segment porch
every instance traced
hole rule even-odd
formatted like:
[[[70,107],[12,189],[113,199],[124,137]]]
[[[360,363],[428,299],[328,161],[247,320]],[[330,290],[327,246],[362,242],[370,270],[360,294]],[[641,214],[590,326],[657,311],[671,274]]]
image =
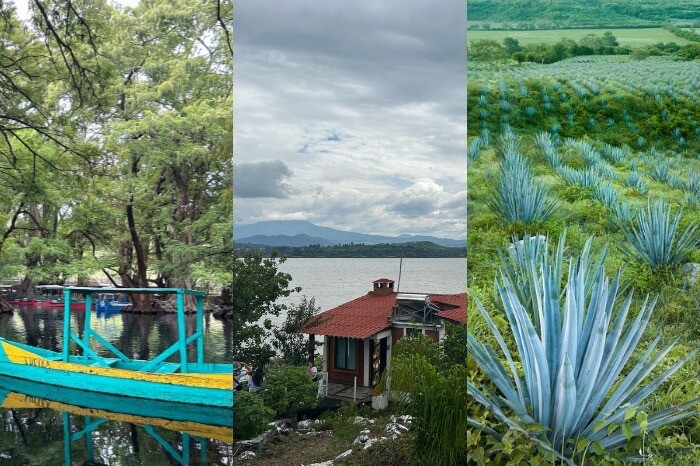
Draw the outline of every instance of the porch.
[[[319,373],[320,378],[319,387],[319,395],[331,399],[359,404],[370,403],[373,396],[373,391],[372,387],[360,386],[359,383],[356,387],[353,383],[336,382],[338,381],[328,382],[328,372]]]

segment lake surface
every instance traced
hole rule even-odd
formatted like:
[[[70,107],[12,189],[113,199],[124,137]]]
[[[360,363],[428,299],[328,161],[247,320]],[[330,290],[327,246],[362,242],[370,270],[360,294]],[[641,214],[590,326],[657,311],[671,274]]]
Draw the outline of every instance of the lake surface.
[[[149,413],[149,417],[124,415],[124,398],[98,399],[107,406],[99,410],[85,409],[80,394],[52,391],[42,395],[47,386],[39,384],[28,386],[0,377],[0,465],[67,465],[71,464],[140,465],[168,465],[179,464],[228,465],[233,463],[233,448],[230,431],[217,424],[216,413],[201,413],[189,420],[188,413],[176,413],[164,407],[167,416],[153,418],[150,402],[135,405],[135,410]],[[172,314],[147,315],[129,314],[97,315],[93,310],[91,327],[131,358],[146,359],[161,352],[177,340],[176,316]],[[63,310],[18,306],[13,314],[0,314],[0,337],[60,352],[62,343]],[[206,362],[232,362],[232,331],[230,325],[206,313],[204,322]],[[72,311],[72,327],[77,331],[84,322],[85,311]],[[188,316],[188,335],[195,329],[194,316]],[[108,355],[108,350],[95,346],[100,355]]]
[[[293,287],[300,286],[302,290],[278,302],[289,304],[298,303],[303,295],[316,300],[316,305],[324,311],[366,294],[372,290],[372,281],[381,278],[387,278],[396,281],[395,287],[404,292],[431,293],[459,293],[466,292],[466,258],[406,258],[402,261],[400,283],[399,278],[400,259],[388,258],[373,259],[369,258],[290,258],[279,267],[281,271],[291,274]],[[274,323],[282,322],[285,318],[281,316]]]

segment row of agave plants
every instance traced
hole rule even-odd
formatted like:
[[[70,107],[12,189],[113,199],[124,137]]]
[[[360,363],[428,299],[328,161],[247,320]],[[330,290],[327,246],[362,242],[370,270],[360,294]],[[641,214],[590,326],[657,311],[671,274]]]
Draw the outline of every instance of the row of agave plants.
[[[564,464],[584,464],[587,456],[613,451],[626,445],[631,438],[698,414],[700,397],[648,414],[648,400],[663,383],[699,351],[694,350],[651,379],[647,380],[676,344],[676,340],[654,353],[662,337],[657,336],[631,369],[627,366],[649,323],[657,298],[646,299],[639,309],[631,309],[633,290],[624,297],[619,270],[612,279],[606,275],[604,264],[605,248],[597,259],[592,253],[592,237],[588,241],[580,255],[564,260],[565,239],[563,234],[554,253],[549,253],[548,242],[526,236],[508,258],[502,253],[503,264],[495,285],[497,296],[515,341],[515,351],[511,350],[495,322],[478,297],[473,297],[501,352],[500,357],[494,348],[468,335],[468,351],[492,384],[468,384],[468,394],[508,427],[525,435]],[[502,434],[469,417],[467,423],[502,441]],[[646,452],[641,451],[640,461]]]
[[[681,192],[686,204],[696,207],[700,205],[700,163],[694,160],[689,160],[678,154],[674,156],[654,150],[633,154],[629,148],[622,149],[608,144],[601,144],[600,150],[588,141],[567,138],[562,142],[556,135],[549,132],[539,132],[534,139],[535,145],[549,166],[553,168],[561,180],[568,185],[575,185],[593,189],[593,196],[607,208],[618,210],[614,205],[621,204],[621,211],[629,211],[628,201],[620,201],[622,194],[622,188],[630,188],[638,197],[646,197],[649,193],[649,182],[655,182]],[[484,127],[481,135],[472,139],[468,145],[468,159],[473,162],[490,143],[489,129]],[[573,168],[564,164],[562,154],[574,155],[576,159],[585,162],[586,168],[580,169]],[[507,123],[503,130],[504,137],[511,137],[513,130]],[[625,176],[619,171],[620,167],[629,172]],[[621,186],[616,188],[615,183]]]
[[[603,178],[594,167],[579,171],[559,165],[556,172],[566,184],[574,184],[592,189],[593,197],[610,210],[630,245],[622,248],[631,258],[640,260],[650,266],[653,271],[682,264],[700,243],[700,232],[695,224],[691,223],[681,231],[679,227],[683,209],[679,209],[675,214],[664,198],[659,198],[654,202],[648,197],[646,209],[633,207],[629,202],[620,199],[620,193],[613,185],[602,183]],[[558,203],[549,193],[546,187],[538,183],[532,172],[532,164],[520,151],[520,138],[507,126],[498,139],[499,169],[498,178],[492,190],[488,205],[505,223],[518,222],[525,224],[546,220],[557,211]],[[584,147],[591,147],[586,143],[580,143]]]
[[[624,94],[618,90],[641,93],[640,86],[619,81],[595,84],[588,78],[582,83],[576,75],[565,74],[560,76],[549,74],[552,70],[547,67],[547,75],[532,72],[532,65],[528,67],[513,67],[507,71],[501,70],[496,78],[493,72],[485,76],[475,73],[483,81],[480,94],[476,102],[479,107],[478,116],[480,120],[485,121],[494,115],[506,122],[525,117],[534,118],[544,114],[553,116],[562,111],[557,104],[565,104],[567,111],[561,123],[572,125],[578,124],[574,109],[580,102],[586,102],[590,97],[603,95],[598,101],[601,111],[607,110],[608,102],[623,99]],[[656,103],[658,113],[665,122],[675,122],[668,135],[673,136],[679,149],[686,147],[688,138],[700,139],[700,122],[694,119],[692,114],[674,115],[675,110],[667,105],[666,101],[678,103],[683,98],[692,101],[698,98],[694,95],[686,95],[677,87],[672,95],[670,89],[643,89]],[[620,108],[618,116],[611,115],[599,121],[594,114],[588,113],[585,123],[592,129],[601,124],[612,129],[621,122],[631,133],[639,133],[631,111],[627,108]],[[536,105],[531,101],[520,111],[516,102],[511,97],[522,99],[528,97],[532,86],[538,87],[537,97],[543,113],[538,112]],[[649,142],[640,133],[636,140],[637,146],[641,148]],[[488,100],[491,88],[498,97],[493,103]],[[650,115],[644,112],[636,118],[648,119]],[[582,68],[580,64],[569,64],[567,68],[576,67]],[[578,103],[571,99],[577,95]],[[565,81],[565,86],[560,80]]]

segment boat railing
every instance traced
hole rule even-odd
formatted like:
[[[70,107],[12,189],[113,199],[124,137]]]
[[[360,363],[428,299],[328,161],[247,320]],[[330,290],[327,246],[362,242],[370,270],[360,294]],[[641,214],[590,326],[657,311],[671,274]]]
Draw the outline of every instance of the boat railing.
[[[82,351],[82,355],[85,360],[94,360],[96,364],[102,367],[110,367],[111,363],[94,351],[90,344],[92,338],[115,355],[121,362],[129,362],[130,358],[91,328],[91,311],[94,293],[150,294],[176,294],[176,299],[178,334],[178,340],[154,358],[140,369],[143,372],[157,371],[168,358],[179,353],[179,372],[188,373],[191,367],[200,372],[204,369],[204,330],[203,326],[204,300],[205,293],[201,291],[176,288],[117,288],[111,289],[92,287],[64,287],[64,340],[62,357],[63,362],[68,362],[70,355],[70,342],[74,341]],[[72,330],[70,323],[71,309],[71,299],[74,292],[84,295],[86,308],[82,338]],[[194,296],[196,305],[196,329],[191,335],[187,335],[185,312],[185,296]],[[187,347],[192,343],[196,343],[196,362],[188,362]]]

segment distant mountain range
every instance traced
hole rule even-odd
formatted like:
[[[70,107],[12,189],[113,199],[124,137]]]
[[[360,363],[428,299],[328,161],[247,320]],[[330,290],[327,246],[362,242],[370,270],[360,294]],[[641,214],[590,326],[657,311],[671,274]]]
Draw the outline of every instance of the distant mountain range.
[[[332,228],[318,226],[308,221],[265,221],[247,225],[234,225],[234,240],[240,244],[252,244],[274,246],[304,246],[320,244],[324,246],[354,243],[359,244],[391,244],[426,241],[445,247],[465,247],[465,241],[422,235],[411,235],[403,234],[397,237],[367,234],[340,230]]]

